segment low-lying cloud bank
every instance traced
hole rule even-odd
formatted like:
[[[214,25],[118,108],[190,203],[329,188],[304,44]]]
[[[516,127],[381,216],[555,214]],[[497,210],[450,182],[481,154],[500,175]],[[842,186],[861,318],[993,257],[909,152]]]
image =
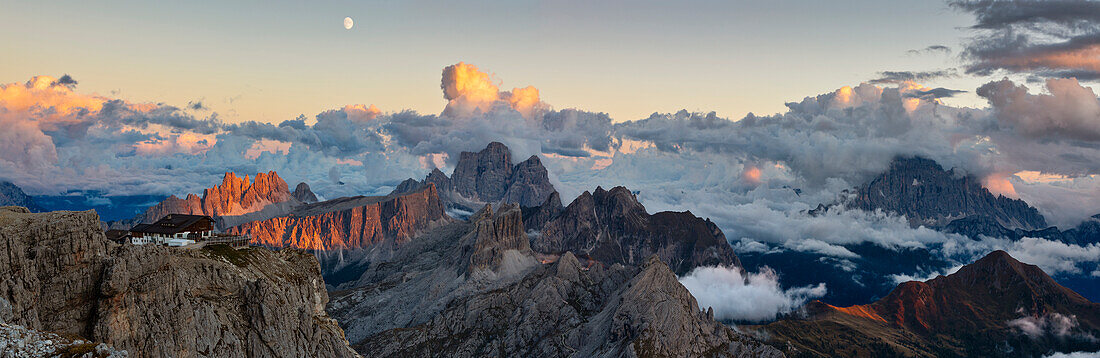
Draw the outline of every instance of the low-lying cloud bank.
[[[788,103],[784,113],[731,120],[709,113],[656,113],[642,120],[614,123],[606,114],[574,109],[556,109],[543,101],[533,86],[502,91],[486,72],[463,62],[443,69],[441,87],[447,105],[439,115],[410,111],[387,112],[375,106],[356,104],[276,123],[223,123],[216,114],[195,106],[139,103],[77,92],[77,81],[43,77],[0,86],[0,175],[37,194],[94,189],[108,196],[127,194],[183,194],[211,186],[225,170],[246,173],[274,170],[291,182],[307,181],[324,197],[385,193],[404,178],[421,177],[437,166],[448,172],[462,151],[480,150],[490,140],[506,143],[517,159],[538,154],[549,169],[552,181],[567,199],[598,186],[624,185],[635,191],[650,211],[685,210],[713,219],[733,242],[758,243],[769,249],[820,253],[848,266],[858,255],[843,246],[868,242],[891,249],[928,248],[961,262],[996,248],[1015,254],[1064,249],[1042,241],[1000,242],[992,239],[979,242],[925,228],[910,228],[905,219],[883,213],[837,209],[818,216],[806,212],[821,203],[835,202],[843,193],[885,170],[893,157],[919,155],[998,184],[997,191],[1018,196],[1037,206],[1049,221],[1065,229],[1100,211],[1100,138],[1089,118],[1095,118],[1100,99],[1076,81],[1048,81],[1045,95],[1009,81],[994,81],[977,90],[991,104],[989,109],[957,108],[942,103],[933,89],[902,79],[883,86],[862,84]],[[1076,272],[1073,268],[1035,256],[1025,258],[1057,272]],[[1095,247],[1070,248],[1088,255],[1062,255],[1075,263],[1093,256]]]
[[[693,294],[701,308],[713,308],[715,318],[719,320],[758,322],[773,320],[779,315],[788,313],[803,305],[807,300],[824,296],[827,292],[824,284],[786,289],[782,289],[778,281],[778,275],[766,267],[757,273],[744,273],[737,267],[698,267],[678,280]]]

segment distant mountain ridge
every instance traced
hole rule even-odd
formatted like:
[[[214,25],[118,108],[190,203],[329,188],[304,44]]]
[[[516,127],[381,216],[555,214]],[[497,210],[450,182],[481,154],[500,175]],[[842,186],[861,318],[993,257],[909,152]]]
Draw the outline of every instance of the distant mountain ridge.
[[[1026,237],[1042,238],[1080,246],[1086,246],[1090,244],[1100,243],[1100,213],[1069,229],[1059,230],[1056,226],[1038,230],[1008,229],[992,218],[985,216],[975,216],[954,220],[944,227],[942,231],[964,235],[977,240],[983,235],[989,237],[1016,240]]]
[[[45,210],[37,204],[32,197],[26,194],[21,188],[10,182],[4,181],[0,181],[0,206],[17,206],[24,207],[33,212],[42,212]]]
[[[887,171],[856,189],[854,197],[845,203],[848,207],[872,211],[878,209],[906,216],[912,226],[942,227],[954,220],[977,215],[990,217],[1002,226],[1012,229],[1017,228],[1028,230],[1044,229],[1048,226],[1045,218],[1035,209],[1022,200],[995,196],[982,186],[980,180],[970,175],[962,175],[954,170],[945,170],[934,161],[918,157],[894,159]]]
[[[805,306],[806,318],[792,317],[765,326],[774,343],[784,342],[792,356],[909,356],[1022,356],[1047,354],[1051,350],[1066,352],[1100,350],[1100,304],[1094,303],[1057,283],[1037,267],[1019,262],[1003,251],[994,251],[983,258],[961,268],[958,272],[923,282],[912,281],[901,284],[887,296],[871,304],[846,307],[836,307],[816,301]]]
[[[247,175],[242,178],[231,172],[225,173],[221,183],[211,188],[204,189],[201,197],[191,193],[182,199],[173,195],[149,209],[135,219],[135,223],[147,223],[154,222],[167,214],[180,214],[203,215],[214,217],[241,215],[262,210],[267,205],[306,199],[316,200],[316,196],[310,191],[309,186],[304,183],[299,184],[293,193],[289,191],[287,183],[273,171],[257,174],[252,182]]]
[[[533,155],[520,163],[512,164],[511,150],[500,142],[492,142],[479,152],[462,152],[450,178],[436,167],[421,181],[408,179],[397,186],[391,194],[399,194],[415,190],[426,184],[431,183],[435,185],[443,199],[449,206],[471,211],[475,211],[487,203],[515,203],[525,207],[533,207],[541,205],[555,190],[548,177],[548,173],[538,156]]]
[[[329,310],[345,329],[356,350],[378,356],[404,356],[645,357],[655,356],[780,357],[779,352],[714,320],[713,315],[701,309],[665,263],[655,255],[633,265],[609,264],[579,259],[570,251],[553,261],[541,261],[529,246],[520,208],[516,204],[487,205],[465,221],[454,221],[430,230],[397,251],[393,257],[370,265],[358,280],[341,286],[334,294]]]
[[[376,197],[361,196],[341,198],[310,204],[301,205],[282,215],[266,219],[246,222],[228,229],[233,233],[250,235],[253,243],[273,247],[290,247],[318,251],[366,249],[379,244],[386,243],[391,246],[396,246],[408,241],[419,232],[442,221],[451,220],[445,213],[434,185],[429,184],[416,191],[394,196]]]
[[[570,252],[608,264],[619,263],[636,266],[651,255],[657,255],[678,275],[685,274],[695,267],[720,265],[741,267],[741,263],[718,226],[709,220],[696,217],[690,212],[661,212],[650,215],[629,189],[620,186],[608,190],[598,187],[592,192],[585,191],[564,209],[559,209],[560,202],[551,197],[543,208],[528,210],[532,222],[546,219],[533,220],[536,214],[550,217],[542,226],[540,233],[532,238],[532,248],[539,253],[559,254]]]

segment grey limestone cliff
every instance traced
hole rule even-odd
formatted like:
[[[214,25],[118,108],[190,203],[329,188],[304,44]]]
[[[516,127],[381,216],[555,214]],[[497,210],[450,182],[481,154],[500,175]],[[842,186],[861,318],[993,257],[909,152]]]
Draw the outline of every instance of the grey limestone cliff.
[[[495,212],[491,205],[471,216],[469,222],[454,222],[430,231],[402,248],[391,259],[374,262],[358,281],[345,284],[333,296],[329,312],[340,322],[357,351],[380,356],[454,357],[495,356],[554,357],[700,357],[783,356],[776,350],[715,321],[708,312],[700,310],[696,302],[665,263],[655,255],[634,265],[608,264],[579,259],[569,251],[554,260],[537,261],[525,239],[521,211],[514,205],[502,205]]]
[[[260,248],[234,249],[224,246],[196,249],[119,245],[107,240],[99,228],[97,215],[93,211],[33,214],[22,208],[0,207],[0,301],[11,310],[3,320],[37,330],[102,342],[129,352],[131,357],[207,357],[355,357],[337,324],[323,311],[328,299],[316,260],[310,255],[296,250],[272,251]]]
[[[938,164],[931,160],[920,158],[897,158],[886,172],[858,188],[855,197],[846,204],[866,211],[878,209],[906,216],[912,226],[941,227],[954,220],[977,215],[989,217],[1002,226],[1011,229],[1019,228],[1027,230],[1044,229],[1047,225],[1046,220],[1037,210],[1021,200],[994,195],[982,186],[979,179],[953,170],[945,170]]]
[[[607,264],[620,263],[630,265],[638,265],[651,255],[656,255],[671,267],[676,274],[685,274],[695,267],[720,265],[731,266],[741,266],[740,262],[720,229],[710,220],[697,217],[689,212],[661,212],[650,215],[626,187],[615,187],[608,191],[598,187],[595,191],[583,193],[553,219],[544,224],[540,234],[532,239],[532,249],[540,253],[559,254],[569,251]]]
[[[493,142],[480,152],[462,152],[450,178],[440,170],[434,169],[423,181],[406,180],[396,187],[392,194],[409,192],[429,183],[435,184],[441,196],[449,206],[461,208],[472,211],[487,203],[515,203],[525,207],[539,206],[555,191],[548,178],[548,173],[538,156],[532,156],[522,162],[513,164],[510,150],[503,143]]]

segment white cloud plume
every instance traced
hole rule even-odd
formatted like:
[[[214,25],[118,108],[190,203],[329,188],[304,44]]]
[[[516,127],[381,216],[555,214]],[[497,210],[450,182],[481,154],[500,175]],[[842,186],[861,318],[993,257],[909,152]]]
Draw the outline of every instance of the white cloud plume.
[[[1058,352],[1052,353],[1048,355],[1044,355],[1043,358],[1093,358],[1100,357],[1100,351],[1094,352],[1077,351],[1079,352],[1064,353]]]
[[[798,287],[785,290],[779,285],[777,273],[765,267],[758,273],[748,273],[743,275],[739,268],[715,267],[699,267],[680,278],[680,282],[691,292],[701,307],[709,307],[714,309],[715,318],[721,320],[760,322],[775,319],[778,315],[788,313],[804,304],[807,300],[826,295],[826,288],[824,284],[814,286]]]
[[[1060,313],[1054,312],[1041,315],[1027,315],[1007,322],[1007,325],[1032,338],[1039,338],[1047,336],[1051,336],[1061,338],[1073,338],[1093,342],[1097,341],[1097,337],[1078,329],[1079,323],[1075,315],[1064,315]],[[1017,312],[1023,313],[1022,309]]]
[[[893,274],[889,276],[896,284],[912,281],[922,281],[920,282],[928,281],[940,276],[944,276],[952,274],[956,272],[964,266],[962,265],[956,265],[941,271],[936,271],[930,272],[922,276],[915,274]]]

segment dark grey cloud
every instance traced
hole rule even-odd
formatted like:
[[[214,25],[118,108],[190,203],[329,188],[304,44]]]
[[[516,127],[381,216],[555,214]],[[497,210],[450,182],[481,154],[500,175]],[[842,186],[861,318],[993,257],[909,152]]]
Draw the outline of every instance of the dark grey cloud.
[[[1002,71],[1046,77],[1075,77],[1082,80],[1093,80],[1100,77],[1100,2],[1077,0],[1032,0],[1000,1],[981,0],[977,1],[952,1],[948,4],[957,10],[974,15],[976,22],[971,28],[974,32],[962,53],[963,58],[968,61],[966,72],[970,74],[989,75]]]
[[[890,84],[910,81],[919,83],[941,78],[958,76],[955,69],[942,69],[944,70],[926,71],[883,71],[878,73],[880,77],[869,81],[875,84]]]
[[[79,83],[68,74],[64,74],[63,76],[59,78],[50,85],[55,86],[59,85],[71,87],[74,87]]]
[[[949,54],[952,52],[951,48],[943,45],[932,45],[921,49],[916,49],[907,51],[908,54],[915,55],[927,54],[936,53]]]
[[[919,90],[912,93],[905,94],[906,97],[910,98],[933,99],[954,97],[956,94],[967,93],[967,91],[950,89],[940,87],[926,90]]]

